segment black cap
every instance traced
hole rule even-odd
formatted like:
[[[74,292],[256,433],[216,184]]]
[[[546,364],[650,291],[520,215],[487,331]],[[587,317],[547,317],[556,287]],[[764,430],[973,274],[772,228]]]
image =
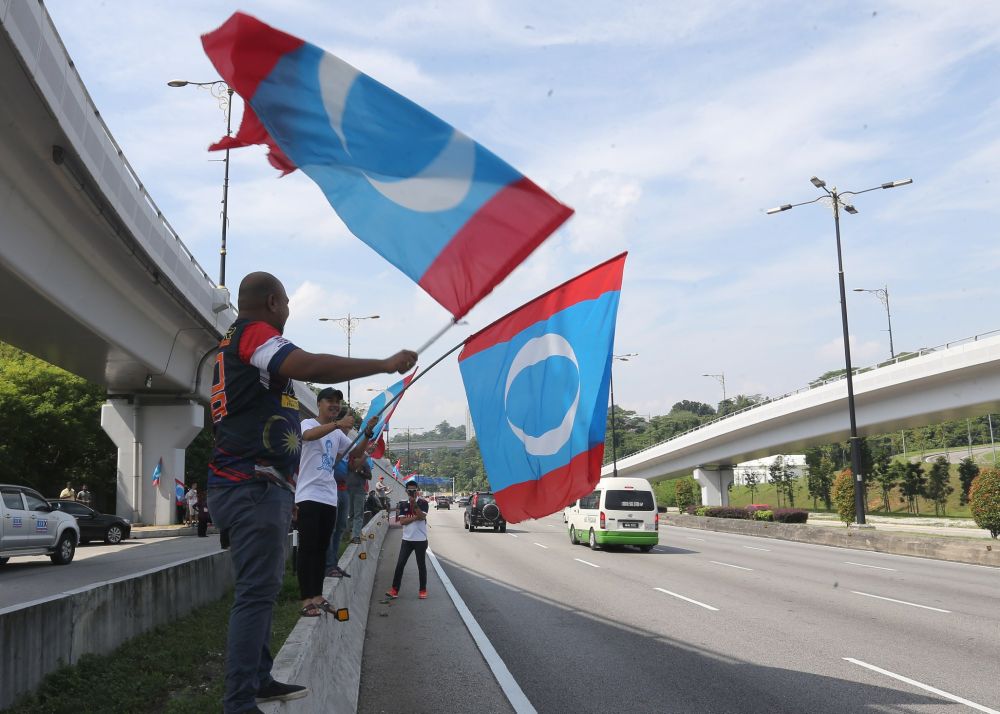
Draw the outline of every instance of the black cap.
[[[338,400],[342,399],[342,392],[332,387],[325,387],[317,394],[317,400],[324,400],[322,399],[332,400],[336,399]]]

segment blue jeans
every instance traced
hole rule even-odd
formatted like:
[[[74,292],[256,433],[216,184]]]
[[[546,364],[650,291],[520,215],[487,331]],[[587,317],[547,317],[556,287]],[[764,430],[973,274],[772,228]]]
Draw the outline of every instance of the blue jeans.
[[[349,508],[347,491],[338,491],[338,504],[336,522],[327,552],[326,557],[326,569],[328,571],[338,564],[339,556],[339,548],[341,539],[347,528],[348,520],[348,512]]]
[[[364,515],[366,495],[364,492],[360,491],[348,491],[349,495],[352,538],[359,538],[364,524]]]
[[[234,602],[229,622],[225,676],[224,713],[233,714],[254,708],[256,691],[273,681],[270,673],[273,662],[269,647],[273,610],[283,579],[286,546],[294,497],[292,493],[266,480],[259,480],[233,486],[212,488],[209,492],[210,511],[214,522],[219,529],[228,529],[231,543],[230,552],[235,582]]]

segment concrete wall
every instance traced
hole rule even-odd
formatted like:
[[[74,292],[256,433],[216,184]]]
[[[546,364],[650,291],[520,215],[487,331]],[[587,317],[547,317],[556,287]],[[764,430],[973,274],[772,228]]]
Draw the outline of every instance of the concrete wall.
[[[228,550],[164,566],[152,570],[65,593],[52,598],[0,609],[0,709],[7,707],[19,696],[34,689],[46,675],[64,665],[76,663],[83,654],[108,654],[126,641],[155,627],[172,621],[203,605],[220,599],[233,585]]]
[[[811,526],[807,524],[789,524],[669,514],[662,514],[661,518],[670,525],[683,527],[773,538],[808,543],[943,560],[987,566],[1000,567],[1000,541],[965,541],[952,537],[917,536],[895,533],[883,533],[866,529],[835,528],[826,526]],[[665,545],[670,545],[670,530],[664,536]]]
[[[259,707],[268,714],[334,714],[356,712],[359,693],[362,656],[370,602],[379,555],[388,527],[386,512],[381,512],[364,528],[361,544],[348,546],[338,564],[353,576],[341,579],[328,578],[324,583],[324,595],[337,608],[348,607],[351,620],[345,623],[338,622],[331,616],[300,619],[276,657],[272,673],[276,680],[306,685],[311,689],[308,697],[288,702],[263,704]]]

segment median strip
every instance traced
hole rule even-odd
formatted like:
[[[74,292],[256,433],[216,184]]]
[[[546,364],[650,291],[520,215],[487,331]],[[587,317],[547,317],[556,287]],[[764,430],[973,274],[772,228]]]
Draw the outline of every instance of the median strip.
[[[1000,714],[1000,711],[981,705],[961,697],[909,678],[853,658],[845,657],[841,659],[849,662],[929,692],[987,714]]]
[[[685,601],[696,605],[711,611],[718,611],[720,609],[712,606],[662,588],[657,587],[653,589],[660,592]]]
[[[892,602],[943,613],[951,614],[951,611],[939,608],[914,603],[877,595],[856,591],[850,591],[852,593],[868,597]]]

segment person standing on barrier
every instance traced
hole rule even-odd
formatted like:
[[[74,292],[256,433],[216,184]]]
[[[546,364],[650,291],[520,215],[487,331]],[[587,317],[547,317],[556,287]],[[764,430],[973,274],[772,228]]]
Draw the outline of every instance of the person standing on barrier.
[[[429,511],[428,501],[419,497],[419,491],[416,478],[412,477],[405,482],[405,486],[408,499],[400,502],[397,511],[397,521],[403,525],[402,540],[391,587],[385,594],[390,598],[397,598],[398,596],[404,569],[411,553],[415,553],[417,562],[419,581],[418,599],[427,599],[426,579],[426,562],[425,558],[428,545],[426,516]]]
[[[228,629],[223,707],[225,714],[260,711],[256,703],[296,699],[309,694],[305,686],[277,682],[270,674],[273,662],[269,647],[273,609],[283,579],[286,547],[301,447],[299,405],[292,380],[336,382],[379,374],[409,371],[416,362],[416,353],[402,350],[388,359],[354,359],[303,351],[282,336],[289,314],[287,293],[279,280],[267,272],[249,273],[239,285],[237,319],[223,337],[216,355],[210,401],[215,441],[209,468],[209,505],[214,523],[228,533],[236,589]]]

